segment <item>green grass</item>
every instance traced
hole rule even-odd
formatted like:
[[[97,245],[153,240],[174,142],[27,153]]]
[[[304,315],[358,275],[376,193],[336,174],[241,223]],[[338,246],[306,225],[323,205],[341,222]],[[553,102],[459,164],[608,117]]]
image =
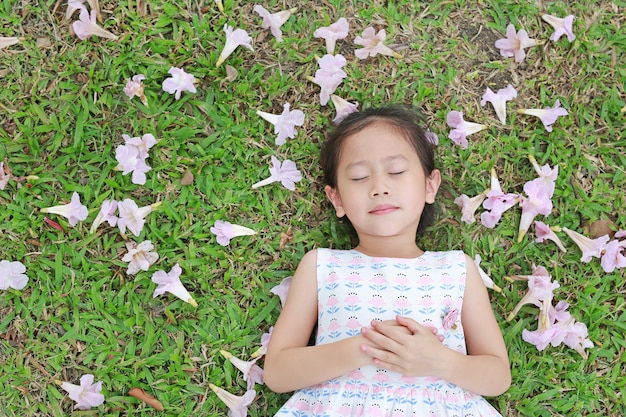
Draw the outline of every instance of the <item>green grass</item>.
[[[563,234],[568,253],[560,253],[553,244],[535,244],[532,230],[520,244],[516,240],[520,208],[509,209],[495,229],[461,223],[455,196],[476,194],[489,186],[489,170],[495,167],[505,192],[521,192],[524,183],[536,177],[527,155],[559,168],[552,214],[542,221],[582,232],[595,220],[612,220],[617,228],[626,229],[626,166],[624,117],[626,73],[623,1],[537,2],[496,0],[416,2],[301,2],[298,11],[283,27],[284,42],[279,43],[261,27],[252,2],[225,1],[225,14],[218,13],[213,3],[146,1],[145,14],[136,2],[102,2],[103,27],[120,36],[118,42],[93,38],[83,41],[69,34],[64,1],[0,1],[0,36],[23,36],[22,43],[0,51],[0,159],[10,166],[15,176],[37,175],[38,179],[9,184],[0,194],[0,259],[24,262],[30,281],[22,291],[10,290],[0,292],[0,416],[117,415],[219,416],[227,409],[207,386],[210,382],[241,395],[246,389],[238,371],[218,353],[222,348],[244,359],[259,347],[261,335],[275,322],[281,306],[269,290],[293,272],[303,254],[314,247],[349,247],[352,239],[324,202],[318,151],[335,109],[319,105],[319,88],[305,79],[317,69],[315,57],[325,54],[324,41],[313,38],[313,31],[344,16],[351,22],[350,39],[337,43],[337,51],[348,58],[348,77],[336,92],[363,107],[397,101],[421,106],[431,129],[439,135],[438,161],[444,180],[438,200],[439,220],[419,244],[428,249],[460,249],[483,257],[482,265],[504,291],[490,295],[510,353],[514,384],[505,394],[491,400],[506,416],[624,415],[626,327],[625,272],[604,273],[597,260],[581,264],[579,249]],[[543,265],[561,285],[554,298],[568,301],[574,318],[587,324],[593,344],[587,360],[563,345],[540,352],[521,338],[522,329],[535,329],[537,308],[526,306],[511,323],[504,320],[526,290],[523,282],[508,283],[504,276],[530,273],[532,264]],[[152,240],[161,258],[149,271],[126,276],[125,245],[117,230],[102,225],[93,236],[87,232],[103,200],[133,198],[140,206],[163,201],[135,241]],[[151,149],[147,184],[139,186],[116,170],[115,148],[123,142],[121,135],[139,136],[152,132],[159,142]],[[102,381],[107,402],[93,411],[73,412],[73,402],[54,383],[55,378],[75,383],[85,372]],[[276,148],[272,127],[255,114],[256,110],[279,113],[285,101],[306,113],[306,121],[295,139]],[[362,62],[355,58],[353,38],[370,24],[387,30],[388,42],[405,57],[400,60],[379,56]],[[169,271],[177,261],[183,269],[182,280],[199,304],[196,309],[171,296],[152,297],[151,274],[158,269]],[[547,44],[527,49],[527,59],[520,64],[501,57],[494,44],[510,22]],[[254,191],[249,186],[268,176],[269,156],[294,160],[304,177],[293,194],[276,183]],[[39,209],[68,201],[75,190],[91,211],[87,220],[73,228],[60,216],[46,215],[64,226],[64,233],[47,226]],[[444,117],[451,110],[463,110],[466,120],[488,124],[489,128],[470,137],[467,151],[450,143]],[[486,88],[503,88],[511,82],[520,95],[508,105],[507,126],[500,125],[491,107],[478,104]],[[224,23],[246,29],[255,40],[253,52],[240,47],[219,69],[214,64],[224,44]],[[182,67],[198,79],[198,94],[183,93],[180,101],[160,89],[170,67]],[[235,238],[228,247],[219,246],[208,229],[220,218],[258,230],[257,236]],[[547,41],[553,29],[539,18],[544,13],[575,16],[576,41]],[[557,98],[571,115],[559,118],[550,134],[535,117],[514,114],[516,109],[552,106]],[[249,416],[270,416],[288,398],[259,385]],[[144,72],[149,108],[122,94],[127,77]],[[126,394],[137,385],[163,402],[166,411],[159,413]],[[239,71],[236,80],[224,83],[226,63]],[[262,4],[272,12],[283,10],[284,4],[275,0]],[[180,183],[188,170],[195,178],[189,186]],[[281,247],[281,236],[287,232],[294,236]]]

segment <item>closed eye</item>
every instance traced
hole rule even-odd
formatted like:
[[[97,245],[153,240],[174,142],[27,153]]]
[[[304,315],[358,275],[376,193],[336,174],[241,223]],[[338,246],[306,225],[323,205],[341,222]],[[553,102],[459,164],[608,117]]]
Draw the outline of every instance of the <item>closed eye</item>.
[[[391,172],[388,174],[393,175],[399,175],[405,173],[403,172],[407,172],[404,170],[402,171],[395,172]]]
[[[360,181],[364,180],[368,178],[366,175],[365,177],[353,178],[350,180],[355,181]]]

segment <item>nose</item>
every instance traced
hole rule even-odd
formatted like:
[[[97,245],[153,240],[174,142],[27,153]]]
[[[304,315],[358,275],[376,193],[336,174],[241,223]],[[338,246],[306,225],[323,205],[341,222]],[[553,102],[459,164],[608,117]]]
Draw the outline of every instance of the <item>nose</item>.
[[[371,184],[372,188],[370,194],[372,198],[382,196],[386,196],[390,195],[391,191],[387,183],[384,178],[376,177],[372,179]]]

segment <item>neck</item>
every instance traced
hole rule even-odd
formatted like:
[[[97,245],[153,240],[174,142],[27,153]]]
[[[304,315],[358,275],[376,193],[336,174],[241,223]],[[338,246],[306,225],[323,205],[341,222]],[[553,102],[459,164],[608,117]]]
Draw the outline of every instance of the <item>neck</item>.
[[[366,255],[374,257],[408,258],[414,258],[422,255],[424,251],[420,249],[414,241],[406,240],[399,241],[397,238],[384,238],[378,237],[374,240],[364,237],[360,237],[359,244],[354,249]]]

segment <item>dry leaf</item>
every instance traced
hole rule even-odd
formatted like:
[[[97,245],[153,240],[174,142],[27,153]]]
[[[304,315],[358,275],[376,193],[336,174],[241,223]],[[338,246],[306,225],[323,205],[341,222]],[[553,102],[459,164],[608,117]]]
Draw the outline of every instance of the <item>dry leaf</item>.
[[[189,170],[186,170],[186,171],[181,180],[181,185],[189,185],[193,183],[194,177],[193,173]]]
[[[291,226],[290,226],[287,231],[286,233],[281,233],[281,236],[279,246],[279,250],[283,250],[287,243],[293,241],[293,234]]]
[[[226,81],[231,82],[235,80],[238,75],[238,71],[233,67],[229,65],[226,65],[226,70],[227,76],[225,79]]]
[[[36,47],[40,48],[41,49],[48,48],[52,46],[52,44],[49,37],[38,37],[36,40]]]
[[[130,389],[128,393],[129,395],[134,397],[138,399],[151,406],[159,411],[163,411],[164,409],[162,403],[155,398],[145,392],[143,389],[135,387]]]
[[[606,235],[612,236],[616,228],[615,224],[610,220],[597,220],[589,225],[589,236],[593,239]]]

